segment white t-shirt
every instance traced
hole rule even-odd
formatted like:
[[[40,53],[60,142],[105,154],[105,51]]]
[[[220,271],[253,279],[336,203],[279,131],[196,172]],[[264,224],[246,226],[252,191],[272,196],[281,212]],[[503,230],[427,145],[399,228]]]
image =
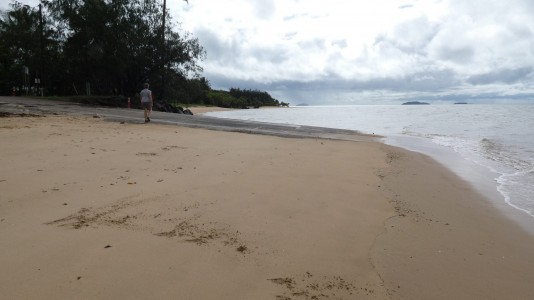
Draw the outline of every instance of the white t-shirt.
[[[141,102],[150,102],[151,91],[149,89],[145,88],[140,92]]]

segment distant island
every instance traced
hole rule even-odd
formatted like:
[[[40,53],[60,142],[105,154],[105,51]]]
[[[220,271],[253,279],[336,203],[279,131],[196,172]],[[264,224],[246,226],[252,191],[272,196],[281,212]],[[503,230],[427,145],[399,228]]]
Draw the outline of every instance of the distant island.
[[[455,102],[457,103],[453,103],[456,104],[469,104],[466,102]]]
[[[429,103],[416,101],[412,101],[410,102],[406,102],[401,105],[429,105]]]

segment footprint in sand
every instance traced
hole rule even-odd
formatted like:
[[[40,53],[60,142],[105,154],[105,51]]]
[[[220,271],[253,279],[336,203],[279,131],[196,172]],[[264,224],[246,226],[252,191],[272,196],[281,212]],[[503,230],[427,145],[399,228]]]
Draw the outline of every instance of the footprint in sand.
[[[276,299],[292,299],[292,297],[303,297],[306,299],[321,299],[325,298],[346,299],[358,299],[364,296],[373,296],[375,292],[375,289],[367,283],[361,283],[359,288],[356,284],[345,279],[340,276],[313,276],[309,271],[304,274],[291,277],[272,278],[267,280],[282,286],[287,290],[283,295],[278,295]]]
[[[147,152],[149,153],[142,152],[135,154],[138,156],[158,156],[158,154],[153,152]]]

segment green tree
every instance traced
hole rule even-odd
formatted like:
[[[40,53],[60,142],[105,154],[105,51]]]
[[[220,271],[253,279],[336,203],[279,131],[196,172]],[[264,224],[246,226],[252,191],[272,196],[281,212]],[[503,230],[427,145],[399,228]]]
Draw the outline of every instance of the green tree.
[[[60,95],[85,94],[86,83],[90,84],[92,94],[105,95],[120,95],[124,97],[135,97],[144,82],[149,82],[157,100],[165,89],[165,101],[178,104],[203,104],[227,107],[257,107],[267,105],[279,105],[278,101],[263,91],[234,88],[229,91],[213,91],[208,80],[200,76],[202,69],[198,62],[205,58],[205,52],[198,40],[186,32],[174,30],[175,26],[166,26],[165,23],[172,24],[172,18],[168,17],[164,10],[165,0],[41,0],[40,7],[32,7],[13,2],[11,9],[0,16],[0,94],[9,94],[12,86],[22,86],[25,67],[29,70],[28,78],[41,77],[47,89],[47,94]]]
[[[86,83],[90,83],[92,92],[100,95],[119,94],[132,97],[139,89],[144,81],[148,81],[156,92],[161,89],[158,79],[164,76],[176,81],[168,83],[173,86],[184,78],[197,77],[202,70],[198,64],[206,55],[198,40],[187,33],[177,31],[171,26],[165,27],[164,33],[162,24],[163,8],[161,1],[147,0],[42,0],[43,9],[42,14],[38,14],[37,10],[15,2],[10,10],[0,18],[0,50],[0,72],[13,76],[2,76],[2,86],[20,83],[21,79],[22,66],[28,65],[33,72],[37,72],[44,60],[49,65],[45,68],[50,76],[48,89],[57,94],[83,94]],[[45,37],[45,43],[39,41],[41,32]],[[44,22],[39,21],[39,16],[43,16]],[[168,22],[172,24],[172,19],[168,17]],[[14,68],[19,70],[15,75]],[[164,36],[166,42],[162,43]]]
[[[12,9],[6,12],[2,12],[0,19],[0,88],[1,94],[8,94],[13,86],[21,87],[25,84],[26,88],[30,83],[34,83],[35,78],[40,78],[42,83],[46,82],[43,72],[50,67],[50,62],[47,58],[50,56],[50,52],[57,50],[57,45],[54,41],[55,38],[53,29],[46,25],[42,11],[37,7],[31,7],[15,1],[11,6]]]

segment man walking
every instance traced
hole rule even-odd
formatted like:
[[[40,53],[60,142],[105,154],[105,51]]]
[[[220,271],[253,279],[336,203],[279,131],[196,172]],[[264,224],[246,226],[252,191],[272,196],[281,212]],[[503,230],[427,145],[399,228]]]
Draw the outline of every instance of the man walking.
[[[151,90],[149,90],[149,85],[150,84],[146,83],[144,84],[144,88],[140,93],[140,98],[142,107],[144,110],[145,123],[151,122],[150,121],[150,114],[152,110],[153,104],[153,99]]]

